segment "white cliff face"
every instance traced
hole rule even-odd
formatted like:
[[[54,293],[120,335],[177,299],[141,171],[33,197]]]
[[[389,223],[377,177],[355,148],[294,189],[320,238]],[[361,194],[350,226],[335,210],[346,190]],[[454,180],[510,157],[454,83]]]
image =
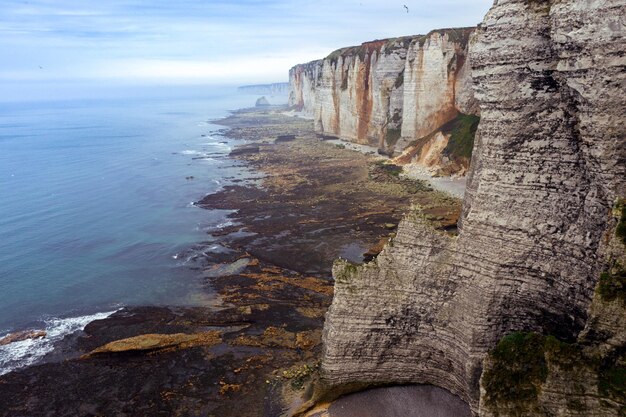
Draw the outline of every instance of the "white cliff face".
[[[296,110],[301,112],[307,116],[313,116],[316,108],[316,102],[315,85],[318,78],[318,72],[320,68],[319,61],[314,61],[307,64],[295,66],[289,72],[289,92],[288,105]]]
[[[426,39],[423,45],[418,42],[412,44],[409,49],[406,61],[404,79],[404,97],[405,109],[402,126],[402,138],[419,138],[425,136],[434,131],[448,121],[455,117],[458,111],[455,90],[458,74],[464,66],[465,55],[463,46],[451,41],[446,34],[435,33]],[[469,76],[468,72],[463,70],[462,75]]]
[[[334,266],[335,295],[325,323],[322,374],[330,393],[369,385],[401,383],[426,383],[443,387],[460,396],[478,413],[481,398],[479,384],[484,358],[503,336],[515,331],[536,332],[573,342],[587,323],[588,311],[600,273],[607,268],[606,238],[616,226],[611,213],[617,197],[626,197],[626,131],[623,123],[626,104],[623,86],[626,81],[625,0],[498,0],[486,17],[470,50],[473,81],[482,112],[458,237],[439,232],[416,212],[400,223],[397,236],[374,261],[358,268],[341,261]],[[412,57],[426,71],[418,76],[414,66],[405,74],[402,132],[417,132],[435,108],[444,113],[458,98],[446,95],[460,83],[428,63],[444,61],[447,39],[433,35],[422,49],[413,44],[407,51],[407,65]],[[425,98],[426,80],[437,80],[437,98]],[[509,415],[506,407],[495,410],[486,404],[481,411],[485,416]],[[420,97],[428,102],[419,110]],[[570,411],[568,415],[594,415]]]
[[[433,32],[425,36],[408,37],[364,43],[360,46],[339,50],[322,60],[296,66],[290,71],[291,93],[290,105],[315,117],[315,126],[318,133],[337,137],[358,143],[371,145],[389,151],[401,151],[407,144],[432,132],[455,117],[460,111],[475,114],[477,110],[470,86],[470,73],[466,68],[468,39],[474,29],[452,29]]]

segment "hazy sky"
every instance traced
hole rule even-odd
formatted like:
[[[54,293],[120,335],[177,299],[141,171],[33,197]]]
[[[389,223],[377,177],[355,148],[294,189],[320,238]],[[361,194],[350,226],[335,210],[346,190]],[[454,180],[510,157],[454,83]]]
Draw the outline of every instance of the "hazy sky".
[[[425,33],[434,28],[469,26],[478,24],[494,0],[347,0],[304,0],[298,1],[276,0],[144,0],[28,0],[22,1],[0,0],[0,84],[72,82],[129,83],[248,83],[286,81],[288,69],[295,64],[323,57],[335,49],[379,38]]]

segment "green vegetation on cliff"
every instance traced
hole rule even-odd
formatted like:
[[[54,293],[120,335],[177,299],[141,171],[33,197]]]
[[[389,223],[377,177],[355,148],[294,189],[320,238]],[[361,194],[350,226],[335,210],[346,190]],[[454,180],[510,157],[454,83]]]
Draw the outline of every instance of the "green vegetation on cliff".
[[[583,346],[577,343],[571,344],[560,341],[552,336],[545,336],[534,333],[514,333],[503,338],[489,355],[486,364],[481,383],[485,393],[485,406],[496,415],[511,416],[542,415],[540,395],[544,388],[550,392],[556,392],[565,397],[563,404],[573,415],[585,416],[589,406],[584,397],[592,398],[599,394],[599,403],[602,407],[626,415],[626,352],[620,349],[603,357],[598,353],[583,350]]]
[[[486,392],[486,406],[497,414],[516,416],[536,415],[538,401],[540,393],[550,374],[556,370],[574,375],[573,380],[577,379],[578,374],[597,367],[594,360],[588,360],[584,358],[581,348],[577,345],[562,342],[552,336],[545,336],[535,333],[514,333],[503,338],[489,355],[488,364],[484,372],[481,383]],[[587,406],[577,398],[569,398],[566,403],[568,409],[578,412],[584,411]],[[584,394],[584,387],[573,387],[580,394]]]
[[[599,393],[603,396],[608,397],[612,399],[624,402],[626,398],[626,365],[615,365],[611,366],[608,366],[601,370],[599,382],[598,381]],[[622,362],[624,362],[624,358],[622,358]],[[626,409],[622,410],[626,413]]]
[[[448,144],[444,150],[444,154],[454,157],[471,159],[476,131],[480,120],[479,116],[463,114],[461,112],[458,116],[449,122],[442,126],[440,130],[445,134],[450,136]]]
[[[601,274],[597,289],[598,293],[604,301],[611,302],[617,299],[621,300],[622,302],[626,304],[626,270],[621,265],[617,264],[611,271],[608,271]]]
[[[349,262],[349,261],[341,259],[336,259],[333,265],[333,275],[335,282],[340,283],[349,283],[352,278],[357,274],[358,270],[358,266]]]
[[[401,130],[398,128],[388,128],[386,132],[386,136],[385,139],[387,144],[390,148],[394,146],[397,143],[401,136]]]
[[[503,338],[489,356],[493,361],[493,366],[485,370],[482,381],[483,388],[487,391],[487,405],[494,406],[503,402],[509,404],[519,404],[520,411],[524,411],[524,405],[537,398],[540,385],[545,381],[548,374],[548,369],[544,354],[545,340],[543,336],[533,333],[514,333]]]

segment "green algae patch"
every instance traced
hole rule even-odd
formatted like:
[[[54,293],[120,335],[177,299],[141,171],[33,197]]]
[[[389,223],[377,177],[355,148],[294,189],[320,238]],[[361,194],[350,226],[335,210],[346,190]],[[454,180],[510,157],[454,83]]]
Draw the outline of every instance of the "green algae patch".
[[[446,147],[443,152],[447,155],[459,158],[465,158],[470,159],[472,154],[475,136],[480,119],[478,116],[464,114],[460,113],[457,117],[452,120],[441,127],[442,133],[450,136]]]
[[[538,396],[540,387],[546,379],[548,374],[548,368],[544,353],[545,337],[535,333],[514,333],[503,338],[489,356],[493,362],[493,366],[485,370],[482,383],[487,393],[487,404],[493,406],[499,403],[517,404],[521,411],[525,410],[525,405],[536,400]]]
[[[308,364],[296,365],[282,372],[282,377],[290,381],[290,385],[293,390],[300,390],[304,389],[307,382],[315,375],[319,372],[320,363],[319,361],[312,364]]]
[[[386,160],[379,160],[373,164],[375,168],[384,173],[394,177],[399,177],[403,170],[402,166],[397,165]]]

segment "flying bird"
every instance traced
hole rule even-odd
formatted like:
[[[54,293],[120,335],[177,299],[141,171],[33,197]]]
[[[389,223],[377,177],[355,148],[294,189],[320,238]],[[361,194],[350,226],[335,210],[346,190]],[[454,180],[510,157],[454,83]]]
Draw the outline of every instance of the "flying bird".
[[[409,9],[407,5],[403,5],[403,6],[406,10],[407,13],[409,13]]]

